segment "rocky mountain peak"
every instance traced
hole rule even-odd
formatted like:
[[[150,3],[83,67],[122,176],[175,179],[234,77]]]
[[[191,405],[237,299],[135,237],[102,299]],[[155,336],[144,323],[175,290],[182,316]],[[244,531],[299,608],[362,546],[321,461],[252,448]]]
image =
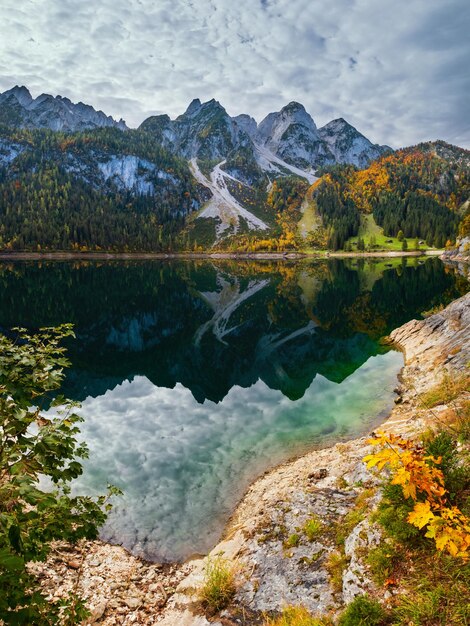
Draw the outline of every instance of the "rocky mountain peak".
[[[198,98],[193,100],[188,107],[184,114],[180,115],[177,120],[183,121],[189,118],[194,118],[198,116],[202,113],[205,115],[209,115],[220,112],[226,113],[225,109],[219,102],[214,99],[208,101],[203,103]]]
[[[290,164],[302,168],[310,168],[317,160],[322,147],[318,135],[316,126],[312,118],[301,104],[297,102],[291,102],[279,111],[268,114],[259,125],[256,134],[256,141]]]
[[[32,96],[28,89],[24,86],[20,86],[16,85],[11,89],[6,91],[2,94],[0,94],[0,103],[6,100],[11,97],[14,97],[21,106],[28,106],[33,100]]]
[[[195,115],[200,110],[201,106],[201,102],[199,98],[195,98],[197,99],[193,99],[187,109],[183,115],[188,116]]]
[[[232,118],[216,98],[203,102],[197,98],[192,100],[185,112],[174,120],[167,115],[151,116],[141,124],[140,129],[152,134],[158,144],[185,158],[197,157],[208,160],[227,159],[227,168],[234,167],[241,171],[240,164],[250,163],[248,169],[255,170],[264,167],[261,161],[274,155],[288,164],[306,172],[311,172],[323,165],[333,163],[352,163],[362,168],[386,150],[385,146],[374,145],[343,118],[335,119],[319,129],[303,105],[293,100],[278,111],[268,114],[258,126],[251,116],[244,114]],[[127,128],[123,120],[116,121],[111,117],[82,102],[75,103],[65,96],[43,93],[34,99],[26,87],[17,85],[0,95],[0,122],[13,126],[32,128],[47,128],[58,131],[74,131],[104,127]]]
[[[353,126],[347,122],[344,118],[337,118],[318,129],[319,136],[325,143],[334,160],[332,162],[341,163],[351,163],[361,168],[367,166],[371,160],[375,159],[389,149],[387,146],[380,146],[372,143]]]
[[[258,126],[258,135],[266,144],[266,141],[276,142],[283,136],[291,125],[297,125],[304,126],[308,131],[316,136],[316,126],[312,118],[301,104],[294,101],[285,106],[278,112],[274,112],[267,115]]]
[[[291,124],[299,124],[304,126],[310,130],[316,130],[316,126],[314,121],[303,105],[295,101],[290,103],[281,109],[280,113],[281,119],[288,121]]]
[[[231,119],[241,128],[245,133],[251,137],[255,137],[257,130],[257,124],[256,120],[252,117],[246,114],[241,114]]]
[[[117,127],[124,131],[127,127],[122,118],[118,123],[111,117],[106,115],[101,111],[96,111],[93,107],[82,102],[75,104],[68,98],[44,93],[33,99],[28,89],[23,86],[16,86],[0,95],[0,118],[7,121],[14,126],[30,128],[46,128],[59,131],[74,131],[100,127]]]
[[[327,134],[331,135],[340,132],[351,131],[360,135],[359,131],[353,126],[344,119],[345,118],[340,117],[329,122],[325,125],[319,129],[319,133],[325,135]]]

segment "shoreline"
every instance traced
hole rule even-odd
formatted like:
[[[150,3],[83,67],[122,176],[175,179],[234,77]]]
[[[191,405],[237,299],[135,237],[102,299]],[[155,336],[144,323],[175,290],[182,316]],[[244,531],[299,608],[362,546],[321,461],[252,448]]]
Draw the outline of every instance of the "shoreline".
[[[327,564],[329,556],[337,550],[328,532],[306,546],[304,542],[286,549],[286,542],[313,514],[321,519],[327,530],[343,523],[346,515],[353,510],[357,499],[366,491],[375,493],[370,502],[371,511],[377,501],[379,482],[365,467],[362,459],[370,450],[365,436],[310,451],[267,471],[253,482],[239,502],[227,524],[221,540],[208,555],[214,557],[221,553],[245,574],[235,597],[235,609],[256,619],[266,610],[279,610],[283,604],[303,604],[314,613],[323,615],[339,610],[358,594],[377,591],[359,554],[374,547],[374,531],[367,517],[352,530],[346,541],[350,561],[343,571],[341,591],[333,589]],[[95,540],[74,549],[78,552],[56,560],[48,569],[53,573],[44,582],[58,596],[70,589],[77,575],[70,559],[82,558],[81,577],[82,593],[88,598],[97,624],[110,626],[125,616],[126,620],[118,623],[155,624],[162,626],[207,626],[211,623],[196,608],[190,590],[200,586],[204,573],[205,557],[197,555],[182,564],[160,565],[137,558],[119,546]],[[445,371],[458,375],[466,372],[466,365],[470,358],[470,292],[439,312],[421,321],[412,320],[393,331],[389,339],[404,354],[404,365],[398,376],[397,399],[394,407],[380,423],[381,429],[412,438],[447,416],[450,407],[446,405],[430,410],[423,407],[419,395],[438,383]],[[312,548],[319,557],[307,566],[305,560],[312,556]],[[230,615],[225,615],[224,624],[235,624]]]
[[[377,545],[377,533],[367,516],[356,525],[345,540],[347,563],[343,572],[340,591],[332,586],[327,556],[338,553],[328,530],[337,527],[354,509],[356,501],[367,492],[372,493],[368,509],[373,510],[380,494],[380,480],[364,466],[363,457],[371,451],[365,435],[355,439],[312,451],[270,470],[254,481],[236,508],[227,525],[221,542],[212,549],[208,556],[213,558],[220,553],[250,575],[236,593],[235,608],[252,612],[255,617],[266,611],[279,611],[285,605],[303,605],[315,615],[330,615],[339,611],[357,595],[380,592],[369,577],[362,555]],[[446,405],[432,409],[423,408],[420,395],[437,384],[446,370],[456,375],[465,371],[470,355],[470,292],[452,303],[442,311],[424,320],[412,320],[393,331],[388,339],[404,354],[404,365],[398,376],[397,399],[394,407],[380,424],[380,429],[412,439],[436,424],[448,414],[450,407]],[[183,564],[192,571],[179,585],[174,596],[169,599],[160,624],[164,626],[209,626],[210,621],[195,615],[188,591],[202,585],[205,559],[200,558]],[[286,548],[286,542],[299,531],[312,514],[322,520],[327,532],[315,540],[312,548],[302,543]],[[311,561],[311,550],[316,548],[314,562],[306,567],[305,563]]]
[[[183,260],[216,259],[249,260],[315,260],[333,258],[385,258],[404,257],[441,256],[445,250],[417,250],[413,251],[388,251],[366,252],[330,252],[326,251],[310,252],[244,253],[205,252],[197,253],[184,252],[178,253],[147,253],[141,252],[135,253],[89,252],[0,252],[0,261],[29,261],[98,260],[102,261],[115,260],[166,260],[179,259]]]

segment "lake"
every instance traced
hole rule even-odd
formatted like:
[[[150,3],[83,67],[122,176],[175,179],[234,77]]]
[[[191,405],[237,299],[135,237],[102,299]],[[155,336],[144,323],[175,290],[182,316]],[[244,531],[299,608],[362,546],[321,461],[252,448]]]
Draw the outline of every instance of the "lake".
[[[71,365],[62,390],[67,396],[82,402],[83,436],[91,450],[78,486],[81,492],[98,493],[110,482],[124,489],[103,531],[103,538],[122,544],[141,556],[154,560],[183,560],[196,553],[204,553],[216,543],[231,512],[251,482],[269,468],[312,449],[368,432],[390,412],[403,356],[380,341],[391,330],[433,308],[449,302],[469,290],[467,281],[435,258],[276,261],[226,260],[0,262],[0,331],[19,325],[32,329],[72,321],[78,338],[68,344]]]

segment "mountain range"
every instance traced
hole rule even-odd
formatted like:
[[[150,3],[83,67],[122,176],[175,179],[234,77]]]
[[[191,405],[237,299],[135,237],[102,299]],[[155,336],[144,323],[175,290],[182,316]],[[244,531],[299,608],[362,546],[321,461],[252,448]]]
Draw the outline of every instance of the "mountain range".
[[[430,246],[454,238],[461,214],[455,211],[467,200],[469,152],[439,141],[395,152],[390,147],[374,144],[341,117],[319,128],[301,103],[291,102],[276,112],[269,113],[260,123],[246,113],[232,118],[217,100],[193,100],[184,113],[173,120],[167,114],[147,117],[136,130],[82,102],[76,103],[65,97],[46,94],[33,98],[25,86],[16,86],[0,95],[0,249],[21,249],[202,250],[216,246],[245,251],[298,249],[306,246],[341,248],[364,229],[362,213],[374,213],[365,230],[395,237],[403,228],[407,237],[427,238]]]
[[[364,136],[342,118],[333,121],[318,129],[312,118],[301,104],[292,101],[278,112],[269,113],[258,125],[252,117],[245,115],[230,117],[223,106],[214,99],[202,104],[199,99],[194,99],[184,113],[172,121],[168,115],[153,116],[143,121],[139,129],[152,133],[158,143],[175,154],[188,159],[195,157],[210,160],[233,159],[237,152],[245,151],[245,159],[250,157],[263,169],[279,172],[279,166],[271,156],[278,157],[288,164],[311,172],[323,165],[337,163],[350,163],[362,168],[390,148],[373,144]],[[56,131],[73,132],[103,127],[113,127],[123,130],[129,129],[122,119],[118,121],[91,106],[81,102],[74,104],[66,97],[43,94],[34,99],[25,86],[16,86],[0,95],[0,122],[24,128],[45,128]]]

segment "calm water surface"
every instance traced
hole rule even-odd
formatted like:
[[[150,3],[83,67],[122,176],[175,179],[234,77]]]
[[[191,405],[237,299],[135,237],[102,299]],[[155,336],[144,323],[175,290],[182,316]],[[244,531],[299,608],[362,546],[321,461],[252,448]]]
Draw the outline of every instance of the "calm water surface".
[[[366,432],[390,411],[402,356],[379,342],[392,329],[441,303],[446,303],[465,292],[469,284],[437,260],[394,259],[389,262],[370,260],[304,262],[190,261],[0,263],[0,331],[18,325],[34,328],[73,321],[78,339],[69,344],[69,354],[73,364],[64,385],[63,393],[82,402],[83,434],[90,447],[90,459],[79,482],[81,492],[102,492],[108,482],[121,486],[125,495],[118,500],[102,536],[132,549],[135,553],[157,560],[181,559],[210,548],[217,541],[225,522],[250,482],[266,469],[308,449]]]

